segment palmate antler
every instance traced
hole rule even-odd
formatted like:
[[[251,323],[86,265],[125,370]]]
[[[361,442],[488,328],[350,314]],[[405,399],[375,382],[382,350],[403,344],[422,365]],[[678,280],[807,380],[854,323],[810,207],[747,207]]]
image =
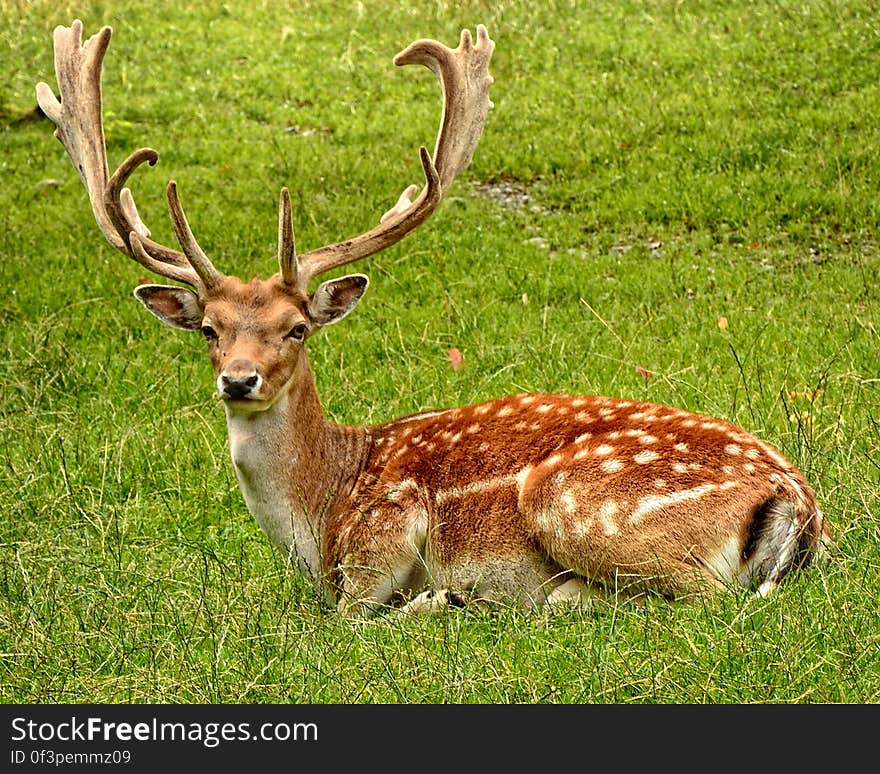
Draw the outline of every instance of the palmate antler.
[[[96,221],[109,243],[158,275],[190,285],[201,295],[216,287],[225,277],[214,267],[196,241],[180,205],[175,182],[169,182],[167,193],[170,213],[181,252],[155,242],[140,217],[130,190],[125,185],[132,172],[144,163],[156,164],[158,152],[145,147],[134,152],[109,176],[102,117],[101,70],[112,32],[108,26],[82,44],[82,24],[78,19],[69,28],[60,26],[54,31],[55,69],[61,97],[60,102],[46,83],[37,84],[37,99],[43,111],[56,125],[55,135],[60,139],[86,187]],[[459,46],[453,50],[433,40],[417,40],[394,58],[395,64],[424,64],[438,76],[443,93],[443,112],[432,161],[424,146],[419,151],[426,182],[416,199],[417,186],[409,186],[376,228],[346,241],[321,247],[298,256],[295,251],[289,192],[283,188],[280,199],[278,256],[281,276],[286,283],[306,293],[310,281],[319,274],[373,254],[399,241],[431,215],[456,177],[468,164],[479,140],[489,108],[488,89],[492,81],[487,69],[494,47],[485,27],[478,25],[476,45],[467,30],[462,32]]]
[[[61,98],[60,102],[46,83],[37,84],[37,99],[42,110],[56,125],[55,134],[63,144],[87,190],[94,215],[103,234],[111,244],[157,274],[189,285],[201,292],[209,290],[222,280],[222,276],[199,248],[182,212],[174,183],[169,183],[167,195],[174,227],[184,253],[172,249],[150,240],[150,232],[139,216],[133,197],[125,184],[134,170],[144,163],[155,164],[158,158],[156,151],[146,148],[135,151],[109,177],[102,118],[101,73],[103,60],[111,37],[111,27],[106,27],[82,44],[82,22],[75,20],[70,28],[59,26],[54,31],[55,67]]]
[[[478,24],[476,45],[467,29],[462,32],[459,46],[453,50],[434,40],[425,39],[417,40],[394,58],[395,65],[422,64],[430,68],[438,77],[443,93],[443,112],[432,160],[424,146],[420,150],[420,157],[427,182],[418,197],[413,201],[417,186],[409,186],[401,195],[396,205],[383,216],[379,226],[355,238],[309,251],[281,268],[285,280],[304,289],[312,278],[329,270],[376,253],[397,242],[428,218],[448,190],[455,178],[469,163],[480,138],[487,114],[492,105],[487,92],[493,80],[488,73],[488,66],[494,47],[485,27]]]

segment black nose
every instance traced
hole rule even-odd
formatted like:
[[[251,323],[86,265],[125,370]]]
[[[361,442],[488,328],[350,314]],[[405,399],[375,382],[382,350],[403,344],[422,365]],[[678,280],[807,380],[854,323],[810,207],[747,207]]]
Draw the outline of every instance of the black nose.
[[[239,378],[222,375],[221,380],[224,395],[232,400],[245,398],[257,384],[258,380],[258,376],[254,374],[250,376]]]

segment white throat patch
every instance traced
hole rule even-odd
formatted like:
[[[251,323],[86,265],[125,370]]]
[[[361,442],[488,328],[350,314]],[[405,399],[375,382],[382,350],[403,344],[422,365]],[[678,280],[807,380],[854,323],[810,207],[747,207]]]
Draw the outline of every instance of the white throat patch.
[[[269,408],[263,411],[237,410],[227,405],[226,409],[230,454],[238,483],[248,509],[263,531],[275,545],[289,552],[291,557],[295,558],[301,571],[315,582],[321,577],[321,564],[316,523],[312,525],[300,505],[290,498],[287,483],[294,474],[298,461],[295,455],[286,453],[283,435],[287,427],[284,417],[290,401],[285,393]]]

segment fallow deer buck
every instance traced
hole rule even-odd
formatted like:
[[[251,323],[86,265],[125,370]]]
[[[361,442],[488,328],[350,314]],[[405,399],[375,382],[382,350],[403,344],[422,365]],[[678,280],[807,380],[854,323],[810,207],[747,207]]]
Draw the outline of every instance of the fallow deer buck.
[[[679,596],[740,585],[768,595],[791,569],[806,563],[830,540],[828,526],[803,475],[773,447],[727,421],[633,400],[551,394],[523,394],[459,408],[427,411],[369,427],[342,427],[325,419],[304,344],[318,329],[342,320],[360,300],[369,280],[358,274],[327,280],[309,293],[312,278],[395,244],[429,217],[473,155],[490,106],[488,65],[495,45],[481,24],[474,41],[466,29],[456,50],[432,40],[416,40],[393,60],[397,64],[421,63],[437,74],[443,94],[442,118],[433,156],[420,149],[426,184],[408,187],[377,227],[349,240],[297,255],[294,244],[289,193],[280,191],[278,273],[264,281],[243,282],[218,271],[195,241],[171,181],[166,192],[180,252],[152,241],[125,183],[137,166],[158,161],[155,150],[138,149],[109,176],[102,122],[101,70],[112,29],[106,27],[82,45],[82,24],[54,30],[55,64],[61,99],[41,82],[37,96],[87,189],[96,221],[108,242],[152,272],[193,288],[149,284],[136,287],[135,296],[165,324],[204,334],[226,414],[232,463],[247,506],[269,538],[290,555],[323,596],[344,613],[372,612],[391,605],[405,611],[431,611],[480,599],[538,607],[563,601],[585,602],[594,592]]]

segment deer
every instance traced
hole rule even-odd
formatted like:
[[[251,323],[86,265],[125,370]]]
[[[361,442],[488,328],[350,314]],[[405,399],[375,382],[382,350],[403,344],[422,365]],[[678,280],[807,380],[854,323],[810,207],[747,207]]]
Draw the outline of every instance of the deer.
[[[495,398],[473,405],[423,411],[369,426],[343,426],[326,418],[305,345],[319,330],[345,319],[363,297],[369,278],[353,273],[309,286],[323,274],[389,248],[422,224],[437,208],[460,173],[470,164],[491,107],[489,63],[495,46],[483,24],[462,32],[455,50],[433,39],[417,39],[394,57],[394,65],[423,64],[436,75],[442,94],[442,115],[433,153],[418,149],[425,183],[407,187],[374,228],[347,240],[298,253],[295,246],[290,194],[285,186],[279,196],[277,274],[247,282],[217,270],[193,236],[173,180],[167,185],[167,202],[179,250],[153,241],[126,183],[137,167],[158,162],[156,150],[137,149],[109,175],[102,115],[102,68],[113,30],[105,26],[83,44],[81,20],[54,30],[54,57],[60,100],[45,82],[37,84],[37,98],[85,186],[96,223],[109,244],[151,272],[177,284],[140,284],[133,294],[154,315],[172,328],[202,332],[213,369],[216,391],[225,412],[231,461],[246,506],[265,534],[329,606],[345,616],[434,612],[481,602],[537,610],[580,604],[605,596],[639,599],[652,594],[673,600],[739,589],[765,598],[794,570],[805,566],[831,546],[831,530],[804,475],[777,448],[724,419],[643,401],[591,395],[530,393]]]

